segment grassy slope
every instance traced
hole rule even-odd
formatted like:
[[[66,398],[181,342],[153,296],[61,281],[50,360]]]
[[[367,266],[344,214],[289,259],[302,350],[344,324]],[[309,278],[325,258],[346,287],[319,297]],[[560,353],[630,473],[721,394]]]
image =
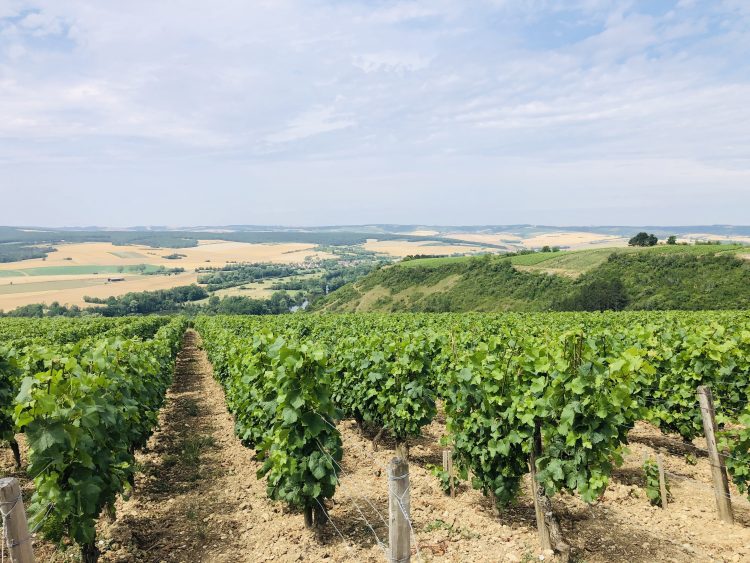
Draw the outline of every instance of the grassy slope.
[[[630,309],[669,308],[733,308],[750,307],[750,263],[734,258],[738,250],[746,251],[748,247],[728,246],[662,246],[646,249],[601,249],[513,256],[437,258],[409,261],[379,270],[356,283],[345,286],[330,295],[317,309],[328,311],[502,311],[506,310],[535,311],[561,307],[566,298],[586,290],[587,285],[602,280],[620,279],[626,289]]]
[[[538,253],[518,256],[509,258],[514,265],[530,271],[534,270],[555,273],[562,273],[577,276],[593,269],[605,263],[612,254],[623,254],[646,253],[650,255],[664,255],[685,254],[697,256],[730,253],[735,253],[739,250],[748,248],[737,245],[723,245],[719,247],[711,245],[697,245],[693,246],[673,245],[661,245],[656,247],[646,248],[603,248],[575,251],[566,251],[555,253]]]

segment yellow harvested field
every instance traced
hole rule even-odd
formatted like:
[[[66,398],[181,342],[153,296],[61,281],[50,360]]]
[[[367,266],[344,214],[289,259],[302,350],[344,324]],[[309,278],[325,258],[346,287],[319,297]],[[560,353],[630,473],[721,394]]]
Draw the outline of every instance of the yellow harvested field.
[[[489,244],[509,246],[512,245],[521,245],[521,240],[518,236],[508,233],[446,233],[441,236],[455,239],[482,244]]]
[[[692,233],[688,234],[682,235],[677,238],[677,242],[684,242],[707,241],[709,240],[714,241],[746,243],[750,245],[750,236],[735,236],[715,235],[707,233]]]
[[[413,241],[415,242],[395,240],[381,241],[370,239],[362,246],[367,250],[388,255],[393,257],[402,258],[409,255],[424,254],[446,256],[454,254],[463,254],[481,252],[495,252],[498,250],[478,245],[450,245],[441,243],[437,241]]]
[[[523,239],[522,244],[528,248],[536,248],[544,246],[556,246],[565,247],[571,249],[579,249],[603,247],[616,247],[627,246],[628,239],[623,237],[583,232],[559,232],[540,235]]]
[[[201,240],[196,248],[153,248],[139,245],[117,246],[107,243],[83,243],[55,245],[57,252],[50,253],[47,258],[0,264],[0,310],[8,311],[24,305],[57,301],[61,304],[87,306],[83,300],[84,296],[104,298],[134,292],[164,289],[196,283],[198,276],[194,269],[205,267],[222,267],[232,262],[260,262],[286,264],[301,264],[308,260],[335,258],[333,254],[313,250],[316,245],[299,243],[257,244],[216,240]],[[184,268],[186,272],[176,275],[141,275],[127,271],[127,267],[141,264],[171,268]],[[173,254],[184,254],[184,258],[171,260],[163,257]],[[108,283],[108,277],[123,277],[124,281]],[[121,266],[124,272],[117,272]]]
[[[162,265],[167,268],[182,267],[187,270],[205,266],[209,263],[213,266],[223,266],[230,262],[270,262],[284,264],[303,263],[306,258],[321,259],[335,257],[329,253],[314,251],[315,245],[303,243],[256,244],[215,240],[202,240],[196,248],[154,248],[136,245],[116,246],[109,243],[83,243],[55,245],[57,252],[49,254],[47,258],[0,264],[0,270],[20,270],[30,268],[57,266],[90,265],[124,266],[141,264]],[[184,254],[184,258],[172,260],[163,257],[172,254]]]
[[[325,252],[313,251],[315,244],[294,243],[256,244],[222,241],[199,241],[199,247],[175,250],[175,252],[188,255],[185,259],[165,262],[173,264],[193,263],[197,266],[205,265],[207,259],[214,263],[225,264],[230,261],[243,262],[270,262],[282,264],[302,264],[306,259],[315,260],[328,259],[336,256]]]
[[[111,296],[118,296],[127,293],[163,289],[196,283],[198,274],[191,272],[168,276],[158,275],[147,276],[137,275],[122,275],[126,279],[121,282],[107,282],[107,275],[73,277],[69,276],[55,276],[56,280],[39,281],[40,277],[8,278],[0,278],[0,310],[8,311],[20,306],[38,303],[50,303],[54,301],[68,305],[90,306],[83,301],[84,296],[105,298]],[[24,287],[24,292],[8,292],[10,281],[15,288]]]
[[[439,232],[434,230],[412,230],[414,231],[403,232],[397,234],[401,234],[413,236],[435,236],[439,235]]]

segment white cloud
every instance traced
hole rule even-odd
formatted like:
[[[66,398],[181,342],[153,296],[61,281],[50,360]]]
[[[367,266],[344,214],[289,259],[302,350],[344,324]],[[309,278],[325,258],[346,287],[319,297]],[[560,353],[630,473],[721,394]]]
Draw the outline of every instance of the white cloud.
[[[367,20],[374,23],[390,24],[401,23],[424,18],[428,18],[440,16],[441,12],[417,2],[402,2],[377,10],[367,16]]]
[[[380,71],[393,72],[410,72],[419,70],[428,67],[430,63],[430,59],[415,53],[409,53],[393,51],[383,51],[353,56],[353,65],[367,73]]]
[[[274,143],[284,143],[298,140],[313,136],[354,126],[356,125],[356,121],[349,119],[336,116],[332,107],[326,108],[316,108],[306,112],[292,120],[286,127],[279,131],[271,134],[266,137],[267,141]]]
[[[19,26],[32,32],[34,36],[55,35],[62,33],[64,28],[64,23],[61,18],[55,16],[47,12],[31,12],[22,18],[19,23]]]

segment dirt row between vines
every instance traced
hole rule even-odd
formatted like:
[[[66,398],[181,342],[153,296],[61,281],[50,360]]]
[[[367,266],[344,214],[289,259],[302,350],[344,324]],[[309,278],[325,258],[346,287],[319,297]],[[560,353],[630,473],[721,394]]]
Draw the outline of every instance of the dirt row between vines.
[[[387,541],[388,504],[386,466],[393,456],[393,443],[386,439],[377,453],[349,420],[340,423],[344,447],[340,487],[328,508],[331,521],[319,535],[304,528],[302,516],[267,498],[264,481],[255,477],[260,465],[234,435],[232,418],[226,411],[222,389],[214,379],[197,333],[187,332],[184,347],[178,358],[175,379],[160,417],[160,427],[137,458],[140,467],[134,496],[118,502],[116,522],[100,521],[99,534],[103,562],[246,562],[279,561],[384,562],[383,541]],[[701,449],[661,435],[646,424],[640,424],[634,429],[624,465],[616,471],[603,499],[590,507],[568,494],[555,496],[553,503],[568,541],[573,545],[575,562],[727,561],[750,561],[750,503],[736,494],[734,505],[737,524],[730,526],[717,521],[708,462]],[[410,448],[411,502],[415,536],[413,561],[458,562],[524,562],[553,559],[538,549],[533,505],[528,494],[522,494],[513,507],[497,513],[490,500],[463,482],[454,500],[443,494],[427,466],[441,464],[440,438],[444,431],[444,421],[439,417]],[[650,506],[646,498],[642,466],[644,454],[662,450],[674,500],[666,510]],[[72,561],[74,549],[64,553],[37,539],[34,546],[39,561]],[[12,466],[10,453],[2,450],[0,466],[5,474]],[[28,498],[33,487],[24,478],[24,495]]]

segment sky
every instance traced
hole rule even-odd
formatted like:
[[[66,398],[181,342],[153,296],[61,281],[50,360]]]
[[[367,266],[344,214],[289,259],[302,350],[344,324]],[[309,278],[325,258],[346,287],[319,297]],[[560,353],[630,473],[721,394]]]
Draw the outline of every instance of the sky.
[[[386,223],[460,225],[480,224],[629,225],[749,224],[750,217],[750,2],[746,0],[431,0],[427,1],[349,0],[194,0],[106,2],[98,0],[0,0],[0,225],[81,226],[272,224],[303,225]]]

